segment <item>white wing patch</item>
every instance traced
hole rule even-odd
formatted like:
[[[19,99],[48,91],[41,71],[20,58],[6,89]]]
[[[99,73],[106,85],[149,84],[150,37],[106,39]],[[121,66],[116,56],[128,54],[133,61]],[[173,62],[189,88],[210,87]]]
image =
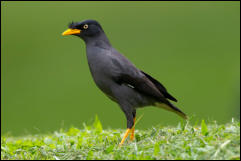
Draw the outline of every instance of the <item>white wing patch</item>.
[[[129,84],[127,84],[127,86],[134,89],[135,87]]]

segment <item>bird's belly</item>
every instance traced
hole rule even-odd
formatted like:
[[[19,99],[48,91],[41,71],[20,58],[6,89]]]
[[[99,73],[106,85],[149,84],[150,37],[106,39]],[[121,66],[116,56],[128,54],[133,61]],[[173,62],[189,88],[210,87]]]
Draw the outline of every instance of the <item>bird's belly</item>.
[[[113,89],[114,93],[113,94],[115,95],[116,99],[121,101],[122,103],[130,106],[134,108],[139,108],[152,105],[154,104],[155,100],[154,100],[150,97],[146,95],[144,95],[136,90],[136,89],[129,86],[125,84],[123,84],[115,87],[115,89]]]
[[[111,99],[114,100],[113,93],[112,95],[111,86],[115,83],[107,77],[106,77],[104,73],[100,72],[96,73],[92,73],[92,76],[95,83],[99,89]]]
[[[153,105],[155,101],[149,97],[140,93],[130,86],[129,86],[125,84],[118,84],[111,79],[107,77],[105,77],[105,74],[100,72],[99,71],[97,75],[96,73],[92,75],[95,82],[98,88],[108,97],[113,101],[118,102],[122,102],[129,105],[134,108],[139,108],[151,105]]]

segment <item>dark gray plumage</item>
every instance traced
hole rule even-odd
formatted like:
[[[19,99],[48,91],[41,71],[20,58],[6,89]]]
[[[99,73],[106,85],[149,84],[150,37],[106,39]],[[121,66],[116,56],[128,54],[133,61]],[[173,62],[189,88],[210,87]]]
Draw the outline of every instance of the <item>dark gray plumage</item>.
[[[176,113],[182,117],[186,119],[186,115],[176,107],[167,100],[169,99],[174,101],[178,101],[174,97],[169,94],[164,86],[154,78],[135,67],[129,60],[122,55],[115,49],[111,45],[107,37],[102,28],[98,22],[93,20],[87,20],[82,22],[72,23],[69,26],[70,30],[74,32],[68,33],[66,32],[62,35],[74,35],[79,37],[85,41],[86,46],[86,50],[88,61],[89,67],[93,78],[97,86],[111,99],[119,104],[122,110],[125,114],[127,119],[127,128],[131,129],[133,126],[136,113],[136,108],[147,106],[159,106],[165,109]]]

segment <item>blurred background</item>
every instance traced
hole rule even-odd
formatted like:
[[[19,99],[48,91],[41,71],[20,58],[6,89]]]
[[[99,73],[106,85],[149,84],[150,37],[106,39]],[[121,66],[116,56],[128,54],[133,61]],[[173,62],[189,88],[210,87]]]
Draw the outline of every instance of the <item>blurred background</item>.
[[[5,2],[1,1],[1,123],[1,134],[9,133],[13,135],[20,135],[51,132],[60,128],[68,128],[72,126],[81,128],[84,122],[91,122],[97,114],[104,128],[126,128],[126,118],[116,103],[109,100],[95,85],[90,74],[87,62],[84,42],[75,36],[61,36],[62,32],[67,29],[67,25],[72,21],[80,21],[88,19],[94,19],[100,22],[113,46],[134,63],[137,67],[151,75],[165,85],[169,92],[179,100],[175,105],[179,107],[196,121],[203,119],[216,120],[220,123],[225,123],[233,117],[239,118],[240,109],[240,2]],[[146,129],[156,125],[177,125],[181,119],[175,114],[153,107],[147,107],[137,111],[137,117],[144,115],[137,125],[137,129]]]

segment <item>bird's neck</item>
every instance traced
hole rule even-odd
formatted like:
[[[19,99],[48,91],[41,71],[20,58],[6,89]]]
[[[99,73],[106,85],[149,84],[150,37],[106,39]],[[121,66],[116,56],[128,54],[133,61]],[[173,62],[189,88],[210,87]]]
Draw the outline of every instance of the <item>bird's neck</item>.
[[[86,44],[86,46],[97,46],[103,48],[107,48],[111,47],[111,45],[106,35],[104,34],[106,33],[100,33],[100,34],[94,37],[89,37],[85,39],[84,40]]]

